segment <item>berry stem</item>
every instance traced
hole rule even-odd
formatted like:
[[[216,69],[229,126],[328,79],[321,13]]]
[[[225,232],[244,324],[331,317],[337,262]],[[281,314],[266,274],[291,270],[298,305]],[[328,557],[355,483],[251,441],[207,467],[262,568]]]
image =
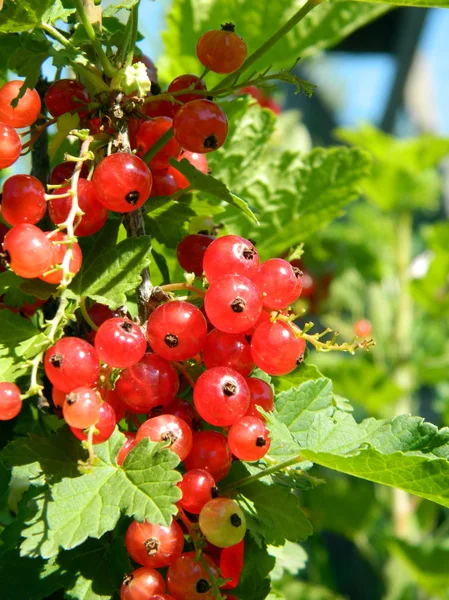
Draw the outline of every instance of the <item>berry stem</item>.
[[[253,482],[280,471],[304,461],[304,457],[298,456],[291,459],[285,461],[279,462],[268,468],[263,470],[258,473],[241,479],[237,481],[232,483],[220,490],[220,494],[224,494],[238,489]]]
[[[192,388],[193,390],[195,387],[195,383],[191,376],[190,375],[186,367],[180,363],[176,362],[172,362],[173,366],[184,376]]]
[[[176,283],[172,284],[167,284],[158,287],[164,292],[181,291],[186,290],[190,291],[197,295],[201,297],[205,297],[206,291],[199,289],[192,285],[185,283]]]
[[[86,305],[86,297],[82,296],[84,297],[81,297],[79,302],[80,310],[83,316],[83,317],[87,323],[93,331],[98,331],[98,327],[97,326],[90,317],[87,310]]]
[[[148,151],[143,157],[143,161],[148,164],[161,149],[172,139],[174,135],[173,128],[169,128],[158,140]],[[158,98],[159,96],[155,97]]]
[[[135,49],[138,33],[138,17],[139,1],[132,9],[130,14],[131,26],[131,37],[125,63],[123,68],[125,69],[131,65],[134,57]]]
[[[133,11],[130,11],[123,36],[123,43],[119,49],[116,56],[116,61],[119,66],[124,63],[129,47],[133,26]]]

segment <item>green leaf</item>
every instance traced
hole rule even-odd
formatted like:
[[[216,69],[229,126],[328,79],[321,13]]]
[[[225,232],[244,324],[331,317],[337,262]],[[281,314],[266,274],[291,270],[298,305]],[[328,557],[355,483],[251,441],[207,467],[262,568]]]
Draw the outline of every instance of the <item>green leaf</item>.
[[[0,565],[0,584],[2,591],[2,600],[17,600],[21,598],[29,600],[40,600],[51,597],[52,593],[64,587],[66,583],[70,580],[70,572],[62,573],[55,559],[49,561],[45,561],[41,559],[33,559],[20,556],[18,550],[11,550],[1,556]]]
[[[155,238],[161,243],[170,248],[176,248],[178,244],[187,233],[187,229],[186,225],[195,213],[185,201],[171,201],[156,209],[151,211],[145,218],[146,230]]]
[[[78,128],[80,121],[78,114],[65,113],[58,118],[56,123],[57,131],[53,136],[49,144],[49,155],[51,160],[54,160],[55,156],[63,142],[64,142],[71,131]]]
[[[103,17],[110,17],[120,10],[123,9],[131,10],[137,3],[138,5],[139,0],[121,0],[116,4],[112,4],[106,7],[103,13]]]
[[[276,561],[275,567],[271,573],[271,578],[274,580],[280,580],[286,572],[295,575],[301,570],[305,568],[307,561],[307,554],[300,544],[296,544],[287,541],[282,547],[268,546],[268,551],[271,556],[275,557]]]
[[[22,77],[25,77],[25,86],[32,88],[36,85],[39,77],[42,63],[48,58],[51,45],[44,35],[40,30],[32,33],[22,33],[18,39],[14,49],[8,61],[8,68]]]
[[[34,0],[5,0],[3,7],[0,12],[0,32],[11,33],[26,31],[39,25],[43,16],[53,3],[53,0],[41,0],[37,2]]]
[[[242,572],[238,587],[231,591],[239,598],[246,600],[259,600],[267,596],[271,588],[269,574],[272,570],[275,564],[275,559],[269,554],[265,545],[259,546],[251,536],[247,534],[245,538],[244,563],[244,568]]]
[[[54,0],[51,7],[45,12],[42,18],[42,21],[47,23],[54,24],[59,20],[68,21],[68,17],[76,12],[76,8],[66,8],[61,0]]]
[[[25,279],[19,284],[20,288],[24,293],[43,300],[46,300],[56,294],[57,286],[48,283],[39,279]]]
[[[396,1],[386,0],[375,0],[375,2],[383,4],[389,4],[395,6],[425,7],[429,8],[432,7],[449,7],[449,0],[400,0]],[[335,1],[339,0],[332,0]],[[358,0],[356,1],[362,1]]]
[[[0,313],[0,329],[1,333],[0,346],[0,381],[7,381],[12,382],[29,368],[23,361],[24,356],[28,359],[32,358],[38,354],[42,349],[45,343],[45,339],[30,321],[8,310],[2,310]]]

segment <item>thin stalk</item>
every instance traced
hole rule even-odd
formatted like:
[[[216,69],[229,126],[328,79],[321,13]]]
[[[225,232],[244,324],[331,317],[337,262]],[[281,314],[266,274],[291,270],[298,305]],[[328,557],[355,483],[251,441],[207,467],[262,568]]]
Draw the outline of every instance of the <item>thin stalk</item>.
[[[185,283],[175,283],[171,284],[168,284],[160,286],[160,289],[165,292],[181,291],[185,290],[190,291],[202,297],[206,296],[206,291],[199,289],[192,285]]]
[[[259,473],[252,475],[237,481],[231,484],[220,490],[220,494],[226,493],[232,491],[259,480],[267,476],[282,470],[288,467],[298,464],[304,460],[300,455],[296,457],[282,462],[277,463],[274,465],[265,469]]]
[[[130,11],[123,36],[123,42],[117,54],[117,64],[120,65],[123,63],[127,54],[131,37],[133,26],[133,11]]]
[[[86,322],[90,327],[93,331],[97,331],[98,327],[89,316],[86,306],[86,297],[81,297],[80,300],[80,308],[82,315]]]
[[[127,52],[126,59],[124,67],[125,69],[131,65],[134,57],[135,49],[138,33],[138,14],[139,2],[133,8],[130,15],[131,21],[131,37],[129,47]]]
[[[158,140],[148,151],[143,157],[143,161],[148,164],[161,149],[172,139],[174,135],[173,128],[171,128],[164,133]]]

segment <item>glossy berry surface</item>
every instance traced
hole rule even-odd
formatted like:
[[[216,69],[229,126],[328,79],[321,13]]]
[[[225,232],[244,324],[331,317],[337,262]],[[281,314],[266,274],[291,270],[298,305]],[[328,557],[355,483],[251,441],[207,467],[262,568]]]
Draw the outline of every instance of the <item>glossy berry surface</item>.
[[[215,497],[212,495],[216,492],[215,481],[210,473],[203,469],[194,469],[184,473],[182,480],[178,485],[182,492],[182,497],[179,503],[183,509],[193,514],[199,514],[204,505]]]
[[[116,416],[113,407],[107,402],[102,402],[100,408],[97,422],[94,424],[99,433],[94,433],[92,441],[94,445],[107,441],[111,436],[115,429],[116,423]],[[81,428],[70,427],[73,434],[81,441],[87,440],[87,436]]]
[[[237,372],[231,369],[224,367],[217,367],[208,370],[201,374],[197,381],[194,391],[194,400],[195,406],[199,414],[208,424],[219,426],[230,426],[244,416],[249,407],[250,397],[249,389],[244,378]]]
[[[46,353],[44,362],[45,372],[51,383],[60,390],[68,393],[78,387],[85,386],[89,387],[94,386],[100,373],[100,366],[99,359],[94,347],[84,340],[74,337],[65,337],[56,342]]]
[[[95,337],[95,345],[99,358],[105,363],[114,368],[125,368],[134,365],[142,359],[145,353],[147,345],[145,337],[140,328],[134,323],[128,319],[117,317],[105,321],[99,328]]]
[[[193,433],[193,439],[192,450],[184,462],[185,470],[201,469],[208,471],[217,482],[224,478],[230,470],[232,460],[232,456],[225,436],[215,431],[202,431]]]
[[[203,534],[209,542],[220,548],[225,548],[239,543],[243,538],[246,532],[246,519],[244,514],[237,502],[228,498],[215,498],[206,504],[201,511],[199,517],[199,525]]]
[[[163,594],[165,591],[165,582],[161,574],[153,568],[141,567],[126,576],[120,589],[120,600],[145,600],[159,593]]]
[[[140,413],[147,413],[157,406],[169,405],[174,399],[179,389],[179,381],[177,371],[167,360],[155,354],[147,354],[136,364],[124,370],[117,381],[116,388],[121,399],[131,412]]]
[[[191,450],[192,446],[192,431],[188,424],[180,418],[172,415],[160,415],[149,419],[142,424],[138,430],[136,436],[136,441],[138,442],[146,437],[155,442],[166,442],[170,450],[179,456],[180,460],[184,460]]]
[[[51,242],[40,229],[33,225],[27,224],[20,224],[10,230],[6,235],[3,244],[4,251],[8,253],[8,261],[11,268],[17,275],[26,278],[33,278],[37,277],[49,269],[52,263],[53,254],[53,250]]]
[[[302,281],[299,270],[294,268],[285,260],[279,258],[275,258],[266,261],[260,265],[260,268],[253,278],[254,283],[262,295],[263,306],[271,310],[280,310],[287,307],[292,303],[300,296],[302,289]]]
[[[66,393],[53,386],[52,391],[52,398],[53,402],[56,407],[62,408],[63,405],[65,400],[66,394]]]
[[[176,111],[176,105],[168,100],[158,100],[156,95],[154,100],[146,103],[142,106],[142,110],[143,114],[149,117],[154,118],[162,116],[173,118]]]
[[[117,458],[117,462],[118,466],[122,466],[124,462],[126,457],[133,448],[137,445],[136,438],[135,434],[131,432],[123,432],[126,437],[126,441],[125,442],[118,453]]]
[[[80,178],[78,182],[77,190],[79,207],[84,213],[74,230],[77,236],[86,236],[94,234],[101,229],[105,223],[108,215],[108,209],[99,201],[94,184],[86,179]],[[54,198],[49,201],[49,215],[53,223],[57,225],[66,221],[69,215],[72,203],[71,196],[67,195],[66,197],[60,198]],[[54,191],[54,195],[60,196],[69,192],[71,186],[67,186]]]
[[[196,75],[188,74],[183,74],[174,79],[170,84],[168,88],[168,93],[173,93],[181,91],[188,88],[192,88],[194,90],[201,90],[203,91],[207,89],[205,82]],[[199,95],[192,93],[188,93],[175,96],[177,102],[181,102],[183,104],[200,99]],[[180,104],[175,105],[176,109],[180,108]]]
[[[253,359],[257,366],[268,374],[277,376],[286,374],[294,370],[304,354],[306,344],[304,338],[297,338],[294,333],[291,325],[280,321],[266,322],[258,326],[252,337],[251,348]]]
[[[192,358],[200,352],[205,342],[207,333],[207,326],[205,318],[199,309],[191,303],[183,301],[172,301],[158,306],[152,313],[147,323],[147,338],[152,349],[158,354],[167,360],[178,361]]]
[[[68,425],[82,430],[89,427],[98,421],[100,414],[100,399],[98,393],[93,389],[85,387],[76,388],[67,395],[63,405],[63,415]]]
[[[168,414],[176,416],[182,419],[194,430],[198,429],[199,427],[200,418],[192,405],[186,400],[182,398],[175,398],[170,404],[166,406],[159,409],[161,414]]]
[[[221,587],[223,589],[233,589],[237,587],[243,569],[244,561],[244,540],[241,540],[238,544],[223,549],[220,555],[219,564],[221,574],[224,579],[231,579]],[[227,600],[231,597],[227,594]]]
[[[234,26],[231,24],[224,24],[221,30],[212,30],[205,33],[198,39],[196,51],[198,58],[202,65],[216,73],[223,74],[231,73],[239,69],[245,60],[247,53],[247,48],[243,38],[234,32]]]
[[[170,196],[180,189],[177,182],[176,170],[172,167],[168,165],[168,169],[160,170],[153,169],[152,172],[153,182],[150,197],[165,196],[163,197]]]
[[[136,143],[139,150],[138,155],[143,157],[148,151],[166,132],[172,128],[173,122],[169,117],[157,117],[143,122],[137,133],[136,139]],[[163,169],[168,167],[170,158],[178,158],[181,152],[181,147],[174,137],[162,147],[150,161],[149,164],[152,168],[159,169]]]
[[[16,384],[4,382],[0,382],[0,421],[9,420],[18,415],[22,407],[21,392]]]
[[[244,376],[249,375],[255,366],[252,356],[250,344],[244,334],[230,334],[214,329],[207,336],[202,352],[203,362],[208,369],[215,367],[227,367],[233,369]]]
[[[106,157],[99,163],[94,172],[92,181],[96,189],[98,200],[109,209],[118,212],[130,212],[142,206],[150,195],[152,183],[152,175],[145,163],[139,157],[129,154],[117,153]]]
[[[259,256],[253,244],[244,238],[233,235],[228,235],[216,239],[208,248],[204,256],[203,267],[206,278],[210,284],[225,275],[236,274],[252,279],[258,271],[260,262]]]
[[[88,91],[82,84],[77,81],[68,79],[61,79],[50,85],[45,95],[45,103],[50,114],[54,117],[58,117],[68,112],[78,111],[81,117],[84,111],[78,110],[82,108],[88,109],[86,105],[90,102],[90,97]]]
[[[234,456],[241,460],[248,461],[253,461],[258,460],[267,454],[270,446],[269,434],[265,424],[261,419],[257,417],[245,416],[234,424],[230,429],[228,433],[228,441],[230,449]]]
[[[51,284],[60,284],[63,278],[63,270],[61,269],[57,269],[57,267],[61,267],[69,247],[66,242],[68,238],[67,235],[61,232],[55,232],[49,239],[52,245],[52,253],[51,270],[56,269],[55,271],[44,275],[40,275],[39,278],[44,281]],[[82,264],[82,254],[80,246],[77,242],[73,242],[71,248],[72,255],[69,264],[69,269],[72,274],[75,275],[79,272]]]
[[[133,521],[128,528],[126,533],[125,540],[126,547],[131,557],[138,563],[146,567],[159,568],[167,566],[171,564],[181,555],[184,544],[184,537],[181,529],[177,522],[173,520],[169,527],[156,524],[151,524],[147,521],[140,523],[137,521]]]
[[[68,181],[72,177],[76,164],[75,162],[64,162],[55,166],[51,172],[48,183],[54,185],[62,184]],[[89,168],[87,162],[83,162],[83,164],[80,173],[80,179],[86,179],[89,173]]]
[[[5,221],[14,226],[22,223],[35,224],[42,219],[46,212],[45,189],[39,180],[32,176],[23,174],[18,174],[10,177],[4,182],[2,192],[1,211],[1,215]]]
[[[177,248],[177,258],[180,265],[186,272],[193,273],[198,276],[202,275],[203,269],[203,261],[206,250],[215,239],[213,236],[200,234],[191,234],[182,239]]]
[[[4,169],[14,164],[19,157],[22,149],[21,141],[16,131],[10,126],[4,123],[0,122],[0,169]]]
[[[87,310],[88,315],[93,322],[98,328],[107,320],[116,317],[120,317],[118,311],[112,311],[108,306],[97,303],[93,303]],[[92,328],[86,335],[87,339],[92,343],[94,343],[96,332]]]
[[[38,92],[34,89],[27,89],[25,93],[13,109],[11,103],[18,95],[24,83],[23,81],[14,80],[6,83],[0,88],[0,122],[5,123],[14,128],[30,127],[38,118],[41,108],[41,101]]]
[[[108,390],[105,398],[107,402],[111,405],[114,410],[116,417],[117,423],[122,420],[126,413],[127,409],[126,405],[122,401],[120,397],[116,388],[112,390]]]
[[[207,159],[205,155],[194,152],[190,152],[184,149],[178,160],[179,161],[185,159],[193,166],[202,173],[207,174],[209,173],[208,164]],[[179,189],[184,189],[190,185],[188,180],[178,170],[174,169],[174,176]]]
[[[221,147],[226,139],[228,131],[228,123],[226,115],[220,107],[212,101],[202,99],[193,101],[183,105],[176,113],[173,120],[173,125],[174,135],[181,147],[189,151],[204,154],[216,150]]]
[[[167,574],[167,581],[169,593],[178,600],[214,600],[214,596],[212,592],[209,578],[207,572],[201,564],[196,561],[196,552],[188,552],[181,555],[169,568]],[[203,558],[207,563],[212,573],[216,579],[219,574],[216,566],[214,562],[208,555],[203,553]]]
[[[259,318],[262,310],[262,301],[256,286],[246,277],[235,275],[226,275],[212,282],[206,293],[204,304],[207,316],[211,323],[218,329],[226,333],[244,333],[253,326]]]
[[[250,391],[250,405],[245,416],[250,416],[262,419],[263,418],[256,408],[258,406],[262,407],[266,412],[271,412],[274,408],[274,395],[271,386],[266,382],[258,378],[250,377],[245,379]]]

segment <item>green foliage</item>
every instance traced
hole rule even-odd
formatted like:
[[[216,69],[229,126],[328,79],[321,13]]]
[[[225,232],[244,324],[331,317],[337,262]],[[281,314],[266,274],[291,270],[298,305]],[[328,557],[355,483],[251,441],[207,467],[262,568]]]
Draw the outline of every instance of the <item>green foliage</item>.
[[[0,30],[1,33],[10,33],[23,32],[33,28],[39,25],[44,15],[47,15],[54,0],[43,0],[36,2],[33,0],[20,0],[20,2],[13,0],[5,0],[3,4],[3,9],[1,9]]]
[[[275,566],[275,559],[268,552],[266,545],[260,546],[248,533],[245,538],[245,547],[244,560],[245,568],[243,572],[238,585],[234,592],[237,597],[247,600],[258,600],[267,596],[270,590],[270,583],[269,574]]]

